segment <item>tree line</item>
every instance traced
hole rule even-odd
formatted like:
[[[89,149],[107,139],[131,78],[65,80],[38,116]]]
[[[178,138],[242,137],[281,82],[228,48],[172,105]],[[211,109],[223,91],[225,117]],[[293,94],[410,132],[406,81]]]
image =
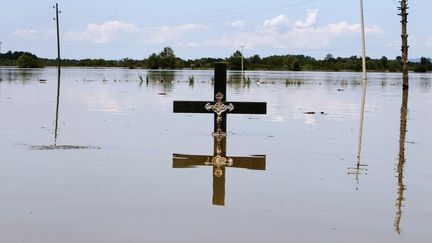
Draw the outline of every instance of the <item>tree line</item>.
[[[120,60],[90,59],[62,59],[62,66],[83,67],[113,67],[136,68],[159,69],[206,69],[213,68],[214,62],[227,62],[229,70],[241,70],[242,56],[241,51],[235,51],[230,57],[224,58],[212,58],[208,57],[184,60],[176,56],[171,47],[166,47],[159,53],[153,53],[146,58],[139,60],[124,58]],[[271,70],[294,71],[361,71],[362,67],[361,57],[357,56],[353,56],[346,58],[340,57],[334,58],[332,54],[328,54],[322,59],[317,59],[313,57],[302,55],[274,55],[266,57],[262,57],[256,54],[252,56],[243,58],[243,66],[244,70]],[[19,51],[13,52],[9,51],[0,55],[0,66],[16,66],[24,68],[38,68],[46,66],[57,66],[57,59],[40,58],[31,53]],[[402,60],[399,56],[394,59],[389,59],[384,56],[378,59],[366,58],[368,71],[387,72],[402,72]],[[419,72],[427,72],[432,71],[432,63],[430,58],[421,57],[419,61],[409,63],[409,67],[410,71]]]

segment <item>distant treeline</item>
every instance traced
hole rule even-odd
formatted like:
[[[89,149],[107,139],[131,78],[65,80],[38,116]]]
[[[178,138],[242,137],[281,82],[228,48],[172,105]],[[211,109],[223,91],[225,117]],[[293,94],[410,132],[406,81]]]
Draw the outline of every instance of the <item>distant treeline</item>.
[[[242,56],[241,52],[237,51],[227,58],[208,58],[190,59],[186,60],[176,57],[173,50],[169,47],[165,47],[160,53],[153,53],[148,57],[141,60],[137,60],[126,58],[119,60],[89,59],[83,59],[79,60],[71,59],[61,59],[62,66],[79,67],[117,67],[136,68],[159,69],[206,69],[213,68],[215,62],[220,62],[224,61],[228,63],[228,68],[232,70],[241,70]],[[361,71],[362,67],[361,57],[353,56],[346,58],[339,57],[335,58],[332,54],[328,54],[322,59],[317,59],[309,56],[299,55],[276,55],[265,57],[254,55],[243,59],[244,70],[274,70],[297,71]],[[36,67],[53,66],[57,66],[57,60],[53,59],[39,58],[35,55],[27,52],[9,52],[0,55],[0,66]],[[385,72],[400,72],[402,68],[401,57],[396,57],[396,59],[389,59],[384,56],[378,59],[367,58],[367,68],[370,71]],[[432,63],[430,58],[422,57],[419,62],[409,62],[410,71],[421,72],[427,72],[432,71]]]

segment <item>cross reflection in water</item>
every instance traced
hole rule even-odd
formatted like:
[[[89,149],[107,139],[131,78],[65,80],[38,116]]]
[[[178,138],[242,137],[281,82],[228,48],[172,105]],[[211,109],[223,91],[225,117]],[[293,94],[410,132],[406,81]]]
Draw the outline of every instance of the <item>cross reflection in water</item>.
[[[220,135],[216,135],[214,138],[214,151],[213,156],[209,155],[195,155],[177,154],[173,154],[173,168],[194,168],[200,166],[213,166],[213,190],[212,203],[215,205],[225,205],[225,168],[229,167],[236,168],[240,168],[254,170],[265,170],[266,164],[266,155],[255,155],[247,157],[227,157],[226,152],[226,136]]]

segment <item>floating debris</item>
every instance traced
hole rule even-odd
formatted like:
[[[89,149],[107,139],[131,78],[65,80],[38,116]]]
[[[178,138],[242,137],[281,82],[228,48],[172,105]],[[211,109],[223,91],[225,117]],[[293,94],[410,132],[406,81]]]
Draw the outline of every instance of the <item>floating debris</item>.
[[[94,146],[88,146],[70,145],[32,145],[28,147],[31,150],[70,150],[89,149],[101,149],[100,147]]]
[[[326,113],[324,112],[318,112],[312,111],[308,111],[303,113],[306,114],[313,115],[318,113],[318,114],[322,115],[326,115]]]
[[[195,78],[192,74],[192,76],[189,76],[188,81],[189,81],[189,85],[193,85],[195,80]]]
[[[298,86],[306,84],[304,82],[304,80],[297,80],[285,79],[285,85],[288,86]]]

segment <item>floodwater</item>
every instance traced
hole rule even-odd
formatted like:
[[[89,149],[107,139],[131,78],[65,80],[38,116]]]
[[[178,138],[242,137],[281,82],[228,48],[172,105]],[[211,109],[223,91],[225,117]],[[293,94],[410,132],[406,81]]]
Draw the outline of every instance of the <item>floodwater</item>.
[[[205,165],[214,154],[213,115],[173,113],[173,100],[213,100],[212,71],[158,71],[115,69],[88,69],[66,68],[62,70],[59,102],[57,107],[57,69],[24,70],[0,68],[0,242],[313,242],[431,242],[432,196],[432,135],[430,128],[432,117],[432,76],[428,74],[411,74],[409,95],[403,98],[400,74],[369,73],[360,167],[357,160],[361,96],[360,73],[286,72],[246,72],[244,81],[237,72],[228,72],[227,101],[267,101],[267,115],[243,115],[229,114],[227,122],[226,155],[234,160],[234,165],[223,167],[223,183],[218,183],[211,165]],[[196,158],[192,166],[184,166],[191,158]]]

